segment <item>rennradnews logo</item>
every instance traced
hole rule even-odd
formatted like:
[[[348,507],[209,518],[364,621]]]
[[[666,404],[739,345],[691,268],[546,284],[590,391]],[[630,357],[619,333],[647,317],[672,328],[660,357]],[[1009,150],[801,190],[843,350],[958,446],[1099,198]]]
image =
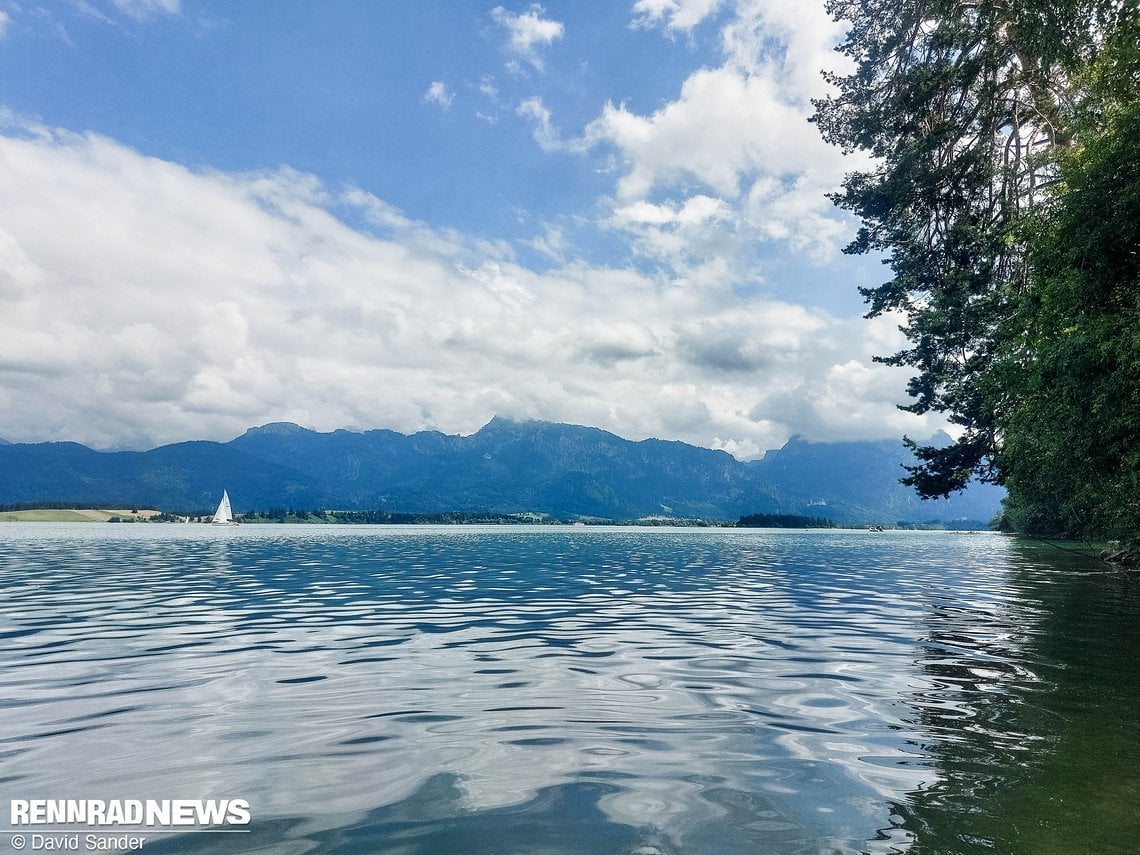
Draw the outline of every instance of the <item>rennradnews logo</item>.
[[[100,827],[169,828],[197,827],[203,830],[233,826],[248,826],[251,821],[251,810],[248,801],[243,799],[165,799],[161,800],[121,799],[12,799],[10,803],[10,823],[11,827],[34,826]]]

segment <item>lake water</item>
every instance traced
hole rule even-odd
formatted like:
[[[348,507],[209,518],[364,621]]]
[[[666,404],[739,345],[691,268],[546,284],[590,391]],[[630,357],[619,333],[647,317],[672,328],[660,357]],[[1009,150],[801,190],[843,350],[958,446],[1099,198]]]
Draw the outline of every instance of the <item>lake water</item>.
[[[254,815],[247,834],[149,834],[146,853],[583,853],[1134,853],[1140,835],[1140,581],[1077,555],[987,534],[553,528],[101,525],[4,524],[0,534],[0,800],[40,798],[244,798]]]

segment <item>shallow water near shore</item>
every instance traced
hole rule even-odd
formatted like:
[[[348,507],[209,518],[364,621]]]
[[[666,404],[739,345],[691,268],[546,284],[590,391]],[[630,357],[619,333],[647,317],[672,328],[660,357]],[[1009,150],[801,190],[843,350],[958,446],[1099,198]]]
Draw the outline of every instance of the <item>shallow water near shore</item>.
[[[0,801],[14,799],[246,799],[253,815],[246,834],[148,834],[146,853],[819,853],[1128,852],[1140,832],[1140,582],[1086,557],[990,534],[505,527],[195,526],[12,523],[0,526]]]

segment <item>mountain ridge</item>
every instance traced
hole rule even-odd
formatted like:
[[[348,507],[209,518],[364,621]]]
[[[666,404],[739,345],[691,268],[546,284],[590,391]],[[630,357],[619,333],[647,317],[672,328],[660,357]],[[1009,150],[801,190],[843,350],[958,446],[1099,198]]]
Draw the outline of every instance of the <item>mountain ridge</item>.
[[[596,427],[496,417],[471,435],[451,435],[429,430],[406,435],[387,429],[316,431],[285,421],[256,426],[225,443],[194,439],[141,452],[98,452],[76,443],[0,444],[0,504],[36,501],[124,501],[183,511],[211,508],[225,485],[238,511],[280,507],[427,513],[462,511],[547,514],[560,518],[636,519],[647,515],[731,520],[754,512],[826,516],[840,523],[989,519],[998,511],[1001,490],[980,484],[948,500],[922,502],[898,482],[903,464],[914,459],[901,443],[889,440],[815,444],[797,436],[759,460],[743,462],[724,451],[653,438],[633,442]]]

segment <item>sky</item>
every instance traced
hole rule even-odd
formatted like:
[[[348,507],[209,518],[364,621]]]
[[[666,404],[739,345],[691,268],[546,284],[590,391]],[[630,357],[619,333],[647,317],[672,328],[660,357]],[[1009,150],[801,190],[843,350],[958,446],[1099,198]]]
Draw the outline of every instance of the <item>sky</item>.
[[[431,0],[416,2],[281,0],[0,0],[0,437],[15,442],[69,440],[104,449],[143,449],[186,439],[226,440],[267,421],[291,421],[313,429],[474,432],[494,416],[594,425],[634,440],[654,435],[755,458],[796,434],[818,441],[930,435],[941,423],[901,411],[907,374],[872,362],[903,344],[896,317],[866,320],[858,289],[890,278],[880,259],[843,255],[857,224],[827,200],[846,172],[867,164],[824,143],[808,118],[828,89],[820,71],[845,67],[833,48],[844,32],[816,0],[571,0],[538,4]]]

